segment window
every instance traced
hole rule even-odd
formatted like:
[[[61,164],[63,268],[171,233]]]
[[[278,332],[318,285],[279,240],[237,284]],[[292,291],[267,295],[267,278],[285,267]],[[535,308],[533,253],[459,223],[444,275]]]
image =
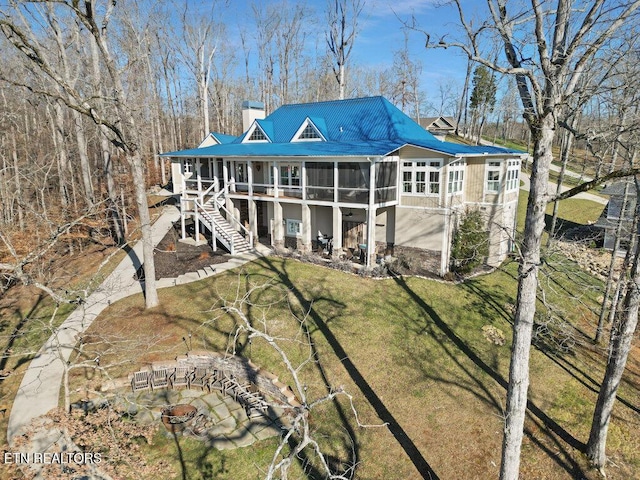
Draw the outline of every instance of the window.
[[[300,165],[280,165],[280,186],[285,187],[300,186]]]
[[[297,140],[322,140],[322,138],[318,132],[311,124],[307,124],[300,134],[297,136]]]
[[[415,193],[425,193],[426,191],[426,172],[424,171],[416,171],[415,174]]]
[[[488,192],[497,193],[500,191],[500,183],[501,161],[489,161],[487,169],[487,184],[486,189]]]
[[[333,162],[306,162],[307,192],[307,198],[311,200],[317,200],[332,201],[334,198],[334,166]]]
[[[411,171],[403,171],[403,192],[406,193],[412,193],[413,189],[413,172]]]
[[[189,159],[183,161],[183,173],[185,176],[190,175],[193,173],[193,160]]]
[[[448,192],[451,194],[462,192],[464,180],[464,170],[465,164],[463,160],[458,160],[449,164]]]
[[[318,129],[308,117],[301,125],[293,136],[291,142],[303,141],[321,141],[325,140],[325,139]]]
[[[509,191],[517,190],[519,187],[520,160],[516,159],[512,160],[509,160],[507,169],[506,190]]]
[[[269,140],[268,139],[263,131],[258,124],[255,124],[253,130],[250,135],[247,139],[246,141],[255,142],[266,142]]]
[[[440,193],[440,169],[443,163],[439,160],[424,161],[420,160],[415,162],[403,162],[402,172],[403,186],[403,192],[407,194],[422,195],[436,195]]]
[[[290,219],[286,219],[286,236],[292,236],[297,237],[302,234],[302,224],[301,220]]]
[[[324,187],[333,187],[334,183],[334,167],[333,163],[325,162],[306,162],[307,186]]]
[[[438,160],[437,162],[431,161],[429,167],[430,167],[429,174],[429,193],[434,194],[440,194],[440,171],[435,171],[432,169],[438,169],[441,167],[441,163]]]
[[[235,178],[236,182],[241,183],[247,183],[248,181],[247,170],[247,164],[244,162],[240,163],[236,163],[235,167],[236,169],[236,173]]]

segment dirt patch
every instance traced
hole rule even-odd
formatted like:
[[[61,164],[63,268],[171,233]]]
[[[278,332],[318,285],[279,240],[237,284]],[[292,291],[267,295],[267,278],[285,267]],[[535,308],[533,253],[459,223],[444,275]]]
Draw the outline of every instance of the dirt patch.
[[[163,278],[175,278],[183,274],[190,272],[194,272],[205,267],[215,264],[226,262],[231,256],[223,250],[218,249],[215,253],[209,243],[197,246],[179,241],[181,237],[178,230],[181,226],[175,225],[156,247],[154,256],[156,273],[156,280]]]

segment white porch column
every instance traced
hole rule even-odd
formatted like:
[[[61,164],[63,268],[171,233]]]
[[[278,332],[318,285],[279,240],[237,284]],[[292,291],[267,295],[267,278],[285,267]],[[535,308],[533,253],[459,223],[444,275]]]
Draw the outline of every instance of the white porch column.
[[[442,170],[443,174],[443,178],[441,178],[441,182],[443,193],[444,206],[443,213],[442,243],[441,252],[441,256],[440,275],[443,276],[449,271],[450,259],[450,249],[451,243],[450,232],[451,216],[450,201],[448,187],[448,165],[445,165]]]
[[[201,160],[198,156],[195,160],[195,166],[194,164],[196,174],[198,195],[199,194],[200,195],[202,191],[202,187],[201,166]]]
[[[311,210],[309,206],[305,204],[301,204],[302,228],[302,251],[308,252],[312,251],[312,242],[311,219]]]
[[[280,202],[274,202],[273,205],[274,210],[273,221],[272,242],[272,246],[282,248],[284,247],[284,233],[283,216],[282,207]]]
[[[249,228],[253,235],[253,239],[254,238],[256,242],[258,238],[257,219],[257,208],[256,201],[250,198],[248,202]]]
[[[367,217],[366,224],[366,238],[367,250],[366,267],[369,268],[373,265],[375,265],[375,255],[376,249],[375,238],[376,240],[375,231],[376,212],[375,203],[375,192],[376,188],[375,179],[375,173],[376,161],[370,162],[369,181],[369,189],[368,208],[366,212]]]
[[[366,267],[369,268],[375,265],[376,255],[376,245],[375,241],[376,235],[375,229],[376,231],[376,211],[375,207],[370,207],[366,212],[367,216],[366,229],[366,238],[367,250]]]
[[[222,162],[223,166],[223,173],[222,171],[223,179],[223,187],[226,195],[227,194],[229,193],[229,175],[227,163],[228,162],[224,161]]]
[[[218,171],[218,162],[217,158],[212,158],[210,161],[210,169],[212,173],[212,177],[214,182],[214,192],[217,193],[219,192],[220,188],[219,189],[220,184],[219,179],[221,174],[222,173]]]
[[[186,226],[185,221],[186,217],[185,212],[186,207],[186,203],[183,196],[184,192],[181,196],[181,207],[180,211],[181,223],[181,239],[184,240],[186,239]]]
[[[386,232],[386,240],[387,244],[391,244],[395,245],[396,219],[396,207],[387,207]]]
[[[339,165],[337,161],[333,162],[334,183],[333,196],[334,196],[333,200],[336,204],[339,200],[339,174],[338,167]]]
[[[332,219],[333,223],[332,227],[333,243],[333,255],[338,256],[342,251],[343,245],[342,216],[342,212],[341,208],[337,206],[333,206],[332,211]]]
[[[306,184],[306,163],[304,160],[301,165],[301,174],[300,183],[302,190],[302,194],[301,198],[304,200],[308,199],[307,198],[306,189],[307,191]]]
[[[272,165],[273,181],[273,187],[274,191],[273,193],[275,198],[279,198],[279,186],[280,180],[278,163],[275,160]]]
[[[197,184],[197,189],[198,193],[197,197],[194,201],[194,214],[195,242],[197,246],[200,242],[199,238],[200,236],[200,228],[199,215],[198,208],[195,202],[197,200],[201,200],[200,196],[202,192],[201,171],[200,172],[201,166],[200,158],[195,158],[193,163],[193,167],[195,171],[196,178]]]
[[[253,162],[248,160],[247,165],[247,171],[248,191],[248,195],[251,196],[253,195]]]

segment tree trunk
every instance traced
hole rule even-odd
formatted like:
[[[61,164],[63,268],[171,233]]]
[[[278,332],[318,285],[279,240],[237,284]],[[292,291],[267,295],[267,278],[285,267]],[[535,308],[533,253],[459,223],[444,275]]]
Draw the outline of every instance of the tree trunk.
[[[108,133],[104,127],[100,127],[101,136],[100,141],[102,161],[102,171],[106,181],[108,199],[108,212],[112,227],[112,234],[118,245],[123,245],[126,239],[123,229],[123,222],[119,215],[118,202],[118,193],[116,189],[115,180],[113,176],[113,165],[108,137]],[[97,42],[94,38],[90,38],[91,45],[93,76],[94,87],[98,91],[102,91],[102,77],[100,69],[100,54]]]
[[[640,253],[640,245],[636,242],[636,250],[631,274],[627,284],[627,290],[622,310],[618,310],[614,324],[611,331],[608,361],[604,379],[600,389],[594,412],[591,430],[587,446],[587,455],[596,468],[603,469],[606,462],[606,455],[605,450],[609,424],[618,388],[620,384],[630,350],[633,337],[637,326],[640,301],[640,270],[638,264]]]
[[[67,150],[64,140],[64,115],[62,105],[58,102],[54,102],[54,115],[50,115],[52,120],[52,137],[53,143],[56,153],[58,176],[58,184],[61,203],[62,207],[67,207],[70,202],[70,197],[68,189],[68,176],[69,166]],[[51,109],[47,108],[48,112]]]
[[[135,152],[128,157],[132,172],[132,178],[135,188],[135,195],[141,227],[143,248],[144,283],[145,301],[146,308],[153,308],[159,304],[156,285],[154,255],[154,247],[151,232],[152,234],[151,222],[146,193],[146,183],[143,162],[139,152]]]
[[[339,64],[339,99],[342,100],[345,98],[345,68],[343,64]]]
[[[565,133],[561,150],[561,163],[562,163],[557,182],[556,190],[556,194],[561,193],[565,174],[570,152],[572,147],[573,139],[573,135],[568,129]],[[556,200],[554,204],[550,230],[547,245],[548,247],[551,243],[555,235],[559,205],[560,200]],[[570,123],[572,126],[576,123],[574,121]]]
[[[519,276],[517,307],[514,321],[510,371],[507,395],[505,427],[502,450],[501,480],[518,480],[520,454],[527,403],[527,397],[529,382],[529,359],[533,325],[536,307],[538,275],[542,234],[545,224],[545,213],[547,202],[547,185],[552,157],[552,146],[554,134],[554,116],[549,113],[539,120],[539,127],[534,132],[534,147],[531,188],[529,194]]]
[[[81,176],[83,184],[85,196],[85,202],[89,208],[93,207],[95,200],[93,188],[91,168],[87,151],[87,144],[84,129],[82,114],[75,110],[71,110],[71,113],[74,127],[80,163]]]
[[[20,169],[18,163],[18,157],[16,136],[16,132],[14,128],[12,128],[12,155],[15,185],[16,205],[18,217],[18,223],[20,231],[25,231],[25,221],[23,207],[22,208],[23,201],[22,188],[20,178]]]
[[[628,202],[630,184],[626,182],[625,187],[620,217],[616,226],[614,243],[614,247],[612,251],[607,280],[599,317],[598,323],[594,340],[596,343],[600,343],[604,327],[604,322],[606,317],[607,307],[613,284],[613,278],[615,271],[615,265],[618,252],[620,248],[622,229],[624,221],[624,215]]]

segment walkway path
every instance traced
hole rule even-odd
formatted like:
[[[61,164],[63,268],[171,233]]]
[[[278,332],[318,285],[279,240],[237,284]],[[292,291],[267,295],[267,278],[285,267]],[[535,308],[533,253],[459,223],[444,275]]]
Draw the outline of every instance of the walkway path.
[[[7,437],[9,445],[31,422],[59,405],[60,392],[64,371],[64,365],[67,361],[77,340],[77,336],[88,328],[96,317],[110,304],[125,297],[142,292],[141,284],[134,279],[134,274],[141,265],[142,253],[142,245],[139,241],[125,258],[105,280],[58,328],[42,347],[27,369],[13,403],[7,430]],[[151,228],[154,245],[158,244],[179,218],[179,212],[176,207],[167,206]],[[210,270],[207,274],[219,273],[247,262],[259,256],[254,254],[249,254],[222,264],[217,264],[215,270]],[[181,281],[167,280],[158,283],[159,288],[201,279],[202,275],[195,275],[191,277],[181,277]],[[51,438],[42,438],[39,444],[32,445],[34,452],[44,452],[52,443]]]
[[[587,192],[582,192],[571,198],[583,199],[592,201],[603,205],[607,205],[609,199]],[[528,174],[523,171],[521,174],[521,178],[523,185],[520,187],[528,192],[530,189],[530,178]],[[548,191],[550,195],[555,195],[557,188],[557,183],[553,182],[548,182]],[[565,192],[571,188],[563,185],[560,191]]]

